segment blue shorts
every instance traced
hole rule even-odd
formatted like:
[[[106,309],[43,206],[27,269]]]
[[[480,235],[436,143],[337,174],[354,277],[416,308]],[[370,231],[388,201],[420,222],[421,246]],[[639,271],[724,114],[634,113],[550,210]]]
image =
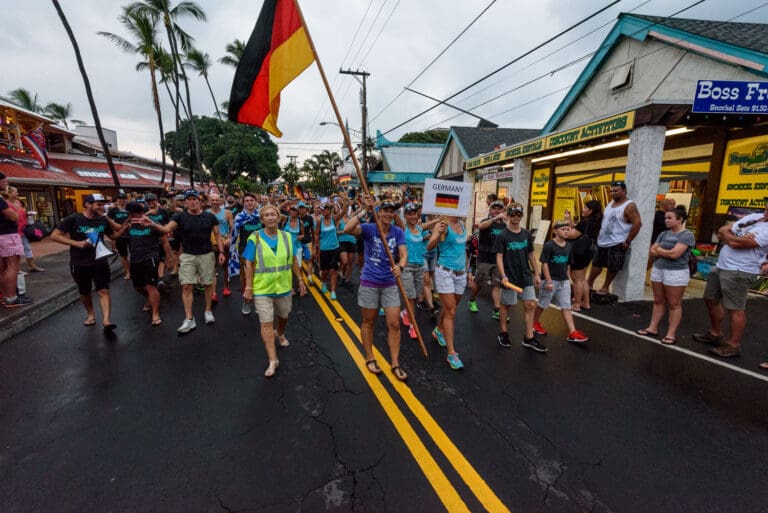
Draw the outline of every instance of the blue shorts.
[[[303,260],[311,260],[311,256],[310,243],[305,243],[301,245],[303,249]]]

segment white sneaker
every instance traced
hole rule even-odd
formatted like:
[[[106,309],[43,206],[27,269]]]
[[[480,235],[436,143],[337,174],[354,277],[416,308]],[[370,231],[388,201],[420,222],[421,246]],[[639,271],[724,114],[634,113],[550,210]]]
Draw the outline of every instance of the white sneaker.
[[[249,315],[251,312],[251,305],[248,303],[243,302],[241,309],[241,313],[244,315]]]
[[[194,319],[195,318],[191,319],[185,319],[177,331],[180,333],[186,333],[196,328],[196,323]]]
[[[288,347],[290,344],[287,338],[286,338],[284,334],[276,336],[278,341],[280,347]]]
[[[279,361],[277,360],[270,360],[269,365],[264,374],[267,377],[273,377],[279,365]]]
[[[212,312],[210,311],[206,311],[204,312],[205,322],[207,324],[212,324],[215,322],[215,318]]]

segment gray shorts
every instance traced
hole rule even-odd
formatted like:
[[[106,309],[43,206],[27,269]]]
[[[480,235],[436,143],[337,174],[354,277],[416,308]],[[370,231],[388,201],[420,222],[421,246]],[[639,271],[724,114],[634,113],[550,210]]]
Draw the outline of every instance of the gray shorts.
[[[425,268],[424,264],[409,264],[402,270],[401,279],[405,289],[407,298],[410,299],[416,299],[423,286],[423,279]]]
[[[553,290],[547,290],[544,283],[540,285],[538,304],[540,308],[545,309],[549,307],[550,303],[554,301],[555,306],[567,310],[571,310],[571,286],[569,280],[553,280]]]
[[[519,294],[516,291],[502,287],[501,290],[501,305],[510,306],[517,304]],[[525,286],[521,295],[523,301],[535,301],[536,299],[535,288],[532,286]]]
[[[742,311],[746,309],[747,298],[749,289],[756,277],[755,274],[739,271],[733,271],[713,268],[708,275],[704,293],[704,299],[720,301],[726,310]]]
[[[436,265],[437,257],[436,253],[432,255],[426,255],[425,258],[425,262],[427,267],[426,271],[434,273]]]
[[[361,308],[372,309],[395,307],[401,307],[399,292],[396,285],[380,288],[367,287],[360,285],[358,292],[358,304]]]
[[[475,276],[475,283],[482,285],[486,285],[490,277],[492,287],[493,286],[500,287],[500,277],[498,273],[496,263],[478,263]]]

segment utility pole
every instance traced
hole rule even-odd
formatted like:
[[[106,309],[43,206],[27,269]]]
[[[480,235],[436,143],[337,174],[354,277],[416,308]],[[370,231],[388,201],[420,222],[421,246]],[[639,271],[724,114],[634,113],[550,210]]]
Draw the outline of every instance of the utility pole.
[[[288,163],[295,165],[298,157],[298,155],[287,155],[286,157],[290,159],[290,162]]]
[[[366,80],[370,73],[357,70],[353,71],[351,69],[345,70],[340,69],[339,74],[345,74],[354,76],[362,86],[360,102],[362,113],[362,169],[363,177],[367,177],[368,168],[367,153],[367,140],[368,136],[367,131],[367,95]],[[356,77],[362,76],[362,81]]]

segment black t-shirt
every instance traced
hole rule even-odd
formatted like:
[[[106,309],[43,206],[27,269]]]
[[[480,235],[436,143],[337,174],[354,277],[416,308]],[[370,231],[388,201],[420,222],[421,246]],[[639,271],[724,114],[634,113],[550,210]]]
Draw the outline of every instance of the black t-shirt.
[[[116,223],[120,225],[124,224],[128,218],[128,211],[115,206],[109,209],[107,213],[107,217],[111,219]],[[128,231],[127,229],[120,238],[129,238]]]
[[[77,241],[82,241],[88,239],[88,232],[96,232],[102,240],[105,234],[110,236],[113,232],[109,220],[104,216],[100,216],[90,219],[81,213],[75,213],[63,219],[57,227],[59,231],[69,234],[71,239]],[[84,266],[92,266],[96,264],[95,255],[95,246],[89,246],[85,248],[79,248],[70,246],[70,261],[71,265]]]
[[[160,225],[165,225],[169,223],[171,218],[168,210],[162,208],[158,208],[156,213],[149,212],[146,214],[149,219],[156,223]]]
[[[479,231],[478,244],[478,263],[495,263],[495,252],[493,251],[495,238],[507,228],[504,222],[493,222],[487,229]]]
[[[0,234],[4,235],[18,233],[18,226],[17,221],[14,221],[6,217],[2,212],[3,210],[10,209],[14,208],[6,202],[3,198],[0,198]]]
[[[136,224],[131,226],[128,231],[130,239],[129,245],[131,258],[131,262],[140,262],[159,258],[159,241],[161,234],[151,227],[147,227]]]
[[[494,244],[494,253],[503,253],[504,273],[508,278],[511,283],[520,287],[533,286],[533,273],[530,267],[528,257],[529,253],[534,252],[533,241],[533,237],[530,232],[524,229],[517,233],[511,231],[507,229],[496,236]]]
[[[582,218],[575,227],[576,230],[583,235],[574,241],[573,242],[573,255],[585,255],[591,251],[591,247],[596,244],[600,229],[600,223],[592,216],[587,216],[589,217]]]
[[[178,227],[175,231],[175,238],[181,241],[183,249],[183,253],[195,255],[200,255],[212,252],[211,239],[211,234],[214,227],[218,226],[218,220],[214,215],[206,211],[197,215],[193,215],[186,212],[175,214],[172,220],[176,222]]]
[[[539,260],[542,264],[546,263],[549,267],[550,276],[552,280],[564,281],[568,280],[568,276],[567,272],[571,257],[572,249],[572,244],[567,243],[563,246],[558,245],[553,239],[544,244]],[[540,278],[545,279],[544,275],[542,270]]]
[[[314,234],[314,221],[311,215],[306,215],[300,218],[303,225],[304,233],[304,237],[300,239],[301,244],[305,244],[313,242]]]

